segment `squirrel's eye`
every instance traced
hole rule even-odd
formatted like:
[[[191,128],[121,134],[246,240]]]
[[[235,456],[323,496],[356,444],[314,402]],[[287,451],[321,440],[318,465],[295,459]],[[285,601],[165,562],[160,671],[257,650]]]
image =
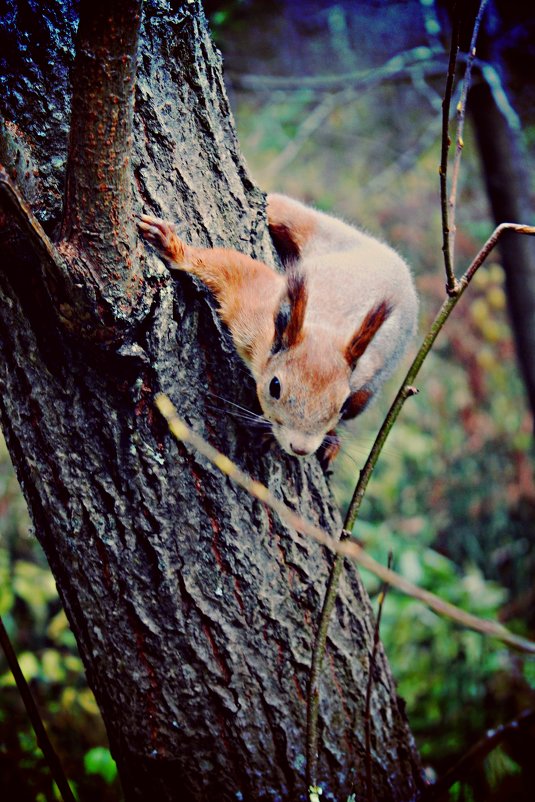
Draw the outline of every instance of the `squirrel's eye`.
[[[280,380],[276,376],[272,378],[269,387],[269,391],[271,396],[276,399],[280,399],[281,387]]]

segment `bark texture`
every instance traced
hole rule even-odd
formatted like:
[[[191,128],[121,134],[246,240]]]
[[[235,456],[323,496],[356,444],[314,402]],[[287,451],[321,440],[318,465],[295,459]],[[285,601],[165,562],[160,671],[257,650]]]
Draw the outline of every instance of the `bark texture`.
[[[324,528],[336,531],[341,523],[318,463],[293,460],[240,425],[226,399],[251,408],[255,388],[218,319],[208,292],[187,276],[173,282],[155,256],[138,256],[137,291],[123,298],[104,281],[81,237],[58,245],[71,267],[84,266],[62,292],[83,294],[83,302],[72,300],[70,318],[63,312],[43,257],[6,192],[0,194],[0,420],[39,538],[45,550],[106,725],[127,800],[304,800],[306,695],[312,643],[331,558],[321,548],[285,528],[262,504],[250,498],[187,447],[174,444],[152,406],[154,392],[167,392],[189,424],[292,506]],[[252,183],[238,150],[218,59],[197,3],[144,2],[137,81],[132,159],[135,208],[175,219],[181,236],[196,245],[224,244],[270,260],[271,246],[265,224],[263,196]],[[0,33],[3,47],[0,152],[48,232],[59,231],[63,213],[61,196],[68,142],[69,68],[77,19],[69,3],[42,2],[36,19],[33,5],[9,1]],[[320,692],[320,775],[327,800],[365,795],[364,706],[374,624],[370,607],[355,570],[347,565],[332,623]],[[382,652],[376,664],[371,708],[374,799],[383,801],[416,799],[420,782],[419,761]],[[93,335],[72,315],[82,308],[93,326],[104,309],[106,336]],[[99,255],[111,270],[118,245],[102,237]],[[87,203],[98,202],[99,186],[86,187]]]

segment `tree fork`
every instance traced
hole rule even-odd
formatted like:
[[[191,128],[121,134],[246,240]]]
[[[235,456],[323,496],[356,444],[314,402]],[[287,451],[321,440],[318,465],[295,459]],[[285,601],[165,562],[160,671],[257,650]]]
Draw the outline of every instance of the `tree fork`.
[[[72,108],[66,182],[66,191],[60,248],[78,262],[79,254],[89,263],[92,281],[99,284],[106,305],[120,299],[113,312],[128,318],[143,287],[140,269],[140,250],[133,221],[133,197],[131,155],[133,139],[133,109],[142,0],[120,0],[110,3],[82,0],[72,83]]]
[[[278,796],[291,801],[305,793],[306,686],[314,628],[332,558],[274,519],[262,503],[236,490],[188,446],[174,445],[152,409],[153,395],[160,389],[169,394],[186,420],[302,515],[333,533],[342,525],[317,461],[304,465],[275,451],[266,453],[237,422],[213,413],[213,393],[249,405],[255,393],[203,290],[185,276],[174,283],[152,256],[144,266],[145,284],[128,298],[128,270],[116,267],[125,242],[122,235],[91,239],[90,216],[78,227],[86,209],[66,211],[61,252],[71,270],[65,303],[71,303],[73,328],[58,325],[41,277],[47,260],[31,245],[30,256],[0,241],[0,420],[39,538],[46,552],[108,732],[128,802],[243,798],[249,802]],[[134,205],[176,219],[193,245],[225,244],[268,260],[271,248],[263,213],[263,199],[249,177],[238,150],[217,58],[198,1],[169,10],[156,0],[143,3],[132,156]],[[357,574],[349,567],[343,575],[327,648],[329,670],[320,679],[320,757],[317,776],[326,790],[341,798],[357,790],[366,769],[364,715],[367,679],[362,670],[374,645],[371,609]],[[420,781],[418,757],[381,649],[370,707],[374,794],[384,802],[404,802],[415,797]],[[43,176],[50,176],[67,151],[67,139],[50,140],[46,155],[36,145],[54,122],[52,113],[32,123],[17,91],[0,98],[2,113],[20,125],[40,158]],[[17,87],[18,73],[35,84],[35,97],[41,98],[56,77],[41,85],[32,64],[16,62],[8,85]],[[47,53],[47,63],[61,63],[61,44],[69,41],[69,8],[55,19],[58,53]],[[57,220],[52,191],[39,213]],[[118,203],[111,194],[95,200],[110,207],[101,216],[113,215]],[[41,5],[40,14],[56,15],[56,2]],[[66,203],[83,203],[71,184]],[[61,92],[52,102],[63,111]],[[106,334],[102,345],[92,329]],[[100,232],[108,223],[95,216]]]

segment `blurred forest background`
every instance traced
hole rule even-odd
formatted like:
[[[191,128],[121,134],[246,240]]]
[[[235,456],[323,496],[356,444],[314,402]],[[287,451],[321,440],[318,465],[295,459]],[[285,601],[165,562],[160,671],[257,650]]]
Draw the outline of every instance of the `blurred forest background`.
[[[212,30],[224,58],[226,79],[241,145],[254,179],[265,191],[283,191],[354,222],[394,245],[413,267],[421,299],[421,337],[444,296],[438,180],[442,101],[450,35],[447,9],[432,0],[226,0],[204,0]],[[521,634],[535,638],[535,485],[533,475],[533,421],[510,327],[500,254],[496,252],[479,274],[442,333],[419,379],[420,395],[409,400],[389,440],[371,484],[356,531],[372,554],[384,563],[391,548],[396,571],[478,616],[497,618]],[[416,602],[391,591],[386,598],[380,633],[429,776],[439,776],[491,728],[535,705],[535,664],[478,634],[460,629]],[[80,800],[119,801],[120,793],[104,730],[50,574],[36,541],[4,445],[0,443],[0,611]],[[535,11],[519,0],[493,1],[488,8],[479,52],[488,66],[475,74],[475,83],[486,81],[520,151],[530,218],[511,222],[534,223],[535,101]],[[0,654],[0,785],[18,802],[55,799],[48,774],[7,667]],[[528,800],[535,786],[535,734],[526,730],[507,740],[449,792],[452,800]],[[460,274],[495,227],[469,109],[457,215],[456,262]],[[358,472],[400,380],[399,374],[374,407],[346,429],[332,482],[341,506],[346,506]],[[373,601],[379,589],[376,579],[365,577]]]

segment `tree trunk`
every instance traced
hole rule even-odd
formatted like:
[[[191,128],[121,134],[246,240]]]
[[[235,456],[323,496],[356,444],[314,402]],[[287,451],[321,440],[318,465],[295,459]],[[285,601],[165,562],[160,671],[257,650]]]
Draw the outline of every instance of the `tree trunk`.
[[[221,65],[197,1],[177,5],[151,0],[143,3],[133,126],[133,142],[126,189],[120,172],[126,163],[120,147],[128,140],[129,95],[80,79],[82,52],[113,32],[97,59],[107,74],[119,64],[119,80],[128,81],[128,63],[135,51],[135,30],[122,37],[115,5],[135,15],[135,3],[115,3],[93,31],[81,24],[74,67],[70,145],[67,124],[71,95],[69,71],[77,20],[70,2],[33,5],[10,0],[0,29],[5,74],[2,74],[0,156],[48,234],[62,238],[56,247],[49,243],[3,173],[0,179],[0,419],[37,534],[47,556],[106,726],[127,800],[305,799],[306,696],[313,638],[332,556],[288,529],[187,446],[175,444],[154,409],[153,394],[164,390],[172,398],[186,421],[301,514],[335,533],[341,521],[316,459],[303,463],[265,445],[231,415],[230,401],[251,408],[255,387],[223,330],[208,292],[186,275],[173,282],[156,257],[133,245],[133,208],[177,220],[179,233],[194,244],[226,244],[255,256],[272,259],[262,195],[253,185],[240,156],[221,76]],[[365,797],[365,698],[374,622],[365,592],[354,568],[348,564],[334,612],[320,689],[320,777],[326,798]],[[369,797],[380,801],[415,799],[421,781],[416,751],[383,654],[376,663],[371,707],[373,791]],[[121,108],[115,128],[109,103]],[[93,135],[84,137],[81,128],[94,125]],[[62,186],[69,173],[64,209]],[[90,4],[81,3],[82,20]]]

